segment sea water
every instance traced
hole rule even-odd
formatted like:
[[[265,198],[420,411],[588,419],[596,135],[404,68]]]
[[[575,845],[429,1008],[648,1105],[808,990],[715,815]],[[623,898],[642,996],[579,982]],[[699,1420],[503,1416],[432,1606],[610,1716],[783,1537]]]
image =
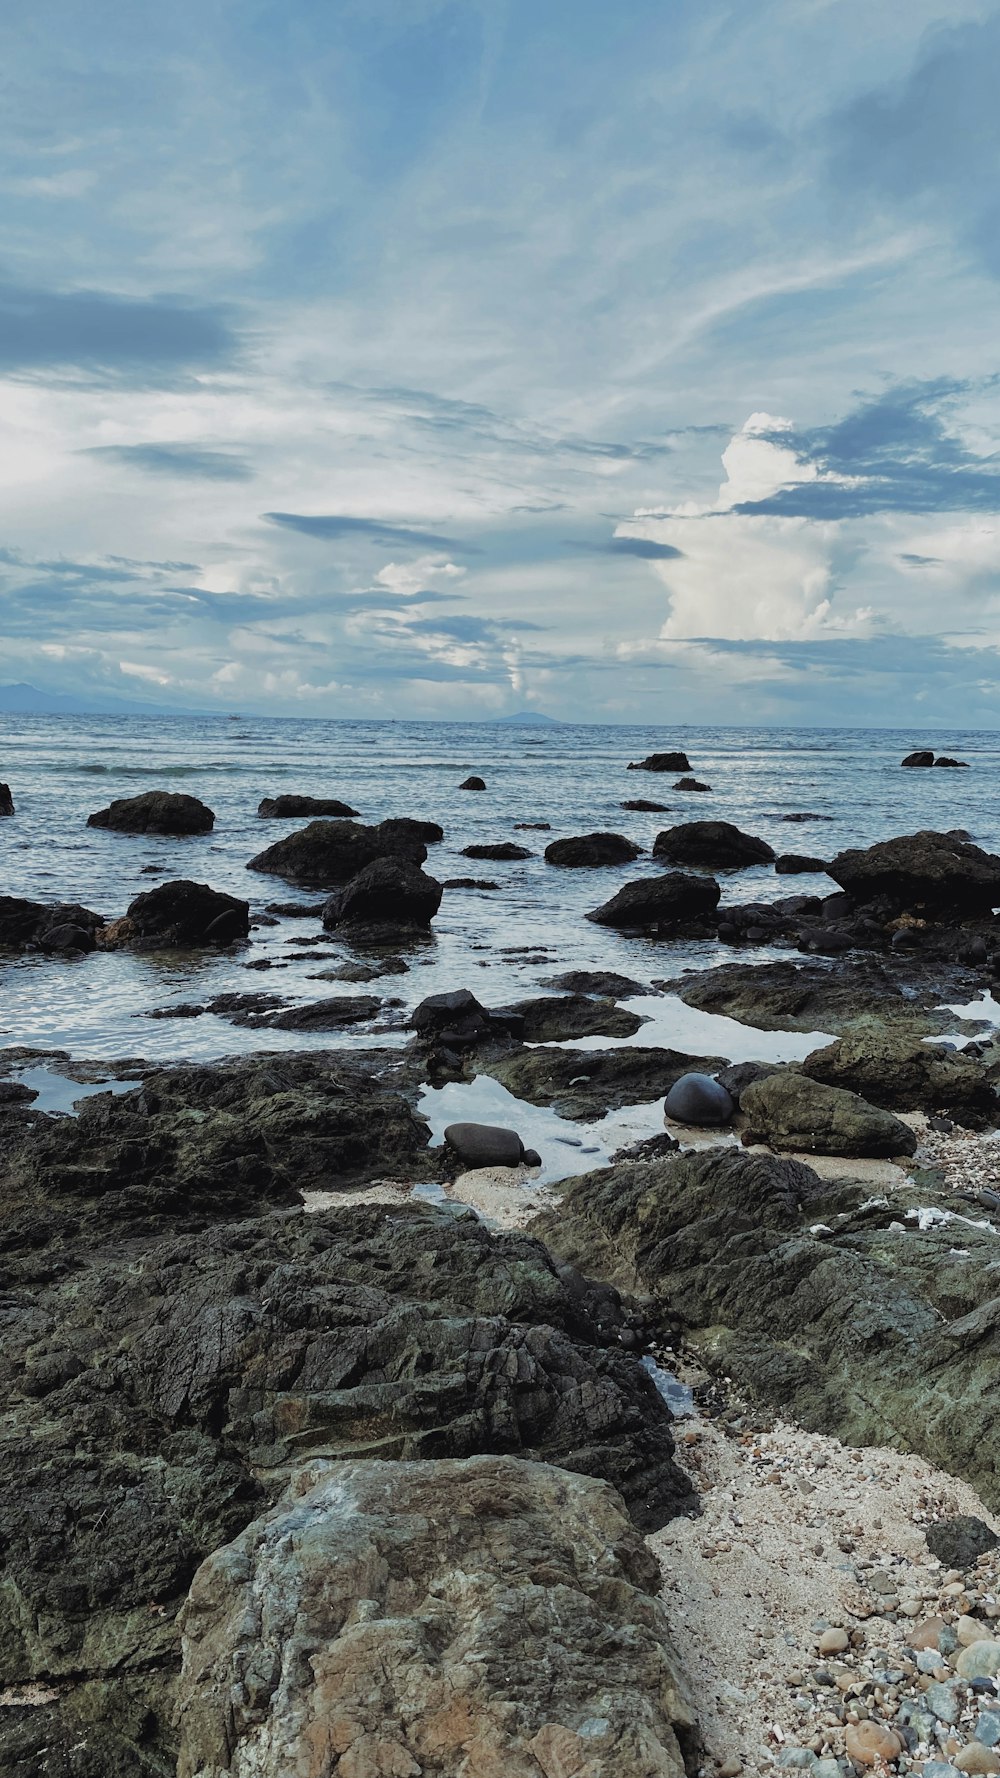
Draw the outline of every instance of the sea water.
[[[918,829],[966,829],[980,846],[1000,851],[1000,736],[877,730],[695,728],[333,721],[260,718],[0,717],[0,779],[11,784],[17,814],[0,822],[0,893],[81,903],[111,918],[122,914],[135,894],[182,876],[249,899],[253,916],[274,901],[316,905],[324,895],[246,870],[248,859],[304,822],[261,820],[256,811],[261,798],[289,792],[341,798],[370,823],[398,815],[438,821],[446,832],[424,867],[439,879],[466,876],[495,881],[496,891],[447,890],[429,943],[406,953],[410,972],[355,986],[314,978],[351,956],[350,946],[329,934],[318,947],[301,943],[321,931],[318,918],[288,919],[252,931],[250,946],[223,952],[97,954],[77,959],[0,956],[0,1044],[62,1048],[79,1057],[210,1057],[262,1048],[322,1048],[404,1042],[405,1012],[427,994],[466,986],[494,1007],[540,991],[544,978],[571,969],[614,969],[643,983],[734,958],[714,941],[667,943],[595,926],[583,917],[629,880],[659,871],[647,853],[659,830],[687,819],[722,818],[764,838],[778,851],[830,857],[839,850]],[[270,991],[293,1003],[354,992],[401,999],[372,1025],[328,1033],[246,1031],[212,1015],[181,1021],[149,1019],[150,1011],[231,991]],[[86,827],[87,815],[112,800],[154,788],[194,793],[216,812],[214,832],[190,838],[136,837]],[[647,851],[630,866],[566,871],[544,863],[544,845],[557,837],[599,830],[625,833]],[[631,1040],[736,1056],[732,1030],[694,1032],[690,1010],[646,997],[635,1008],[652,1020]],[[767,900],[794,893],[831,893],[826,875],[781,876],[763,867],[721,876],[724,901]],[[627,771],[628,761],[681,747],[710,794],[674,792],[675,776]],[[470,842],[521,841],[533,856],[517,864],[469,860],[461,852]],[[970,770],[900,770],[902,756],[930,740],[938,752],[969,760]],[[776,1059],[795,1059],[804,1039],[767,1036]],[[621,801],[642,797],[670,805],[668,814],[625,812]],[[457,786],[472,772],[486,778],[486,792],[461,792]],[[744,1054],[759,1055],[762,1034],[748,1032]],[[514,830],[521,822],[548,822],[550,832]],[[781,819],[797,812],[825,817],[800,824]]]

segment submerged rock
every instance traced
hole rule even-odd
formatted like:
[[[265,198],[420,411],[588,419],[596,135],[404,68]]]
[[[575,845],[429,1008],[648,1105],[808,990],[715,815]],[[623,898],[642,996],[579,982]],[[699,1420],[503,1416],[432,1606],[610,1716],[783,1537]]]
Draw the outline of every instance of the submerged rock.
[[[191,795],[154,790],[128,798],[115,800],[109,806],[90,815],[87,821],[87,826],[134,834],[151,833],[172,836],[206,833],[213,829],[215,818],[214,812],[199,799]]]
[[[513,841],[490,843],[474,843],[462,848],[462,855],[474,859],[496,861],[520,861],[532,857],[530,850]]]
[[[262,873],[281,876],[291,881],[315,886],[330,887],[348,882],[376,859],[397,858],[418,866],[425,861],[427,854],[423,839],[401,828],[400,822],[385,822],[373,827],[349,821],[316,820],[268,848],[250,861],[246,868]]]
[[[901,762],[903,768],[927,768],[934,765],[934,753],[929,750],[917,750],[906,756]]]
[[[95,947],[97,933],[105,926],[105,916],[74,904],[45,904],[25,898],[0,895],[0,949],[75,950],[92,951]]]
[[[641,848],[624,836],[607,832],[599,832],[557,840],[546,846],[544,857],[549,864],[569,868],[590,868],[628,863],[640,855]]]
[[[363,1773],[502,1773],[508,1778],[600,1770],[602,1778],[634,1778],[638,1772],[682,1778],[696,1741],[694,1715],[673,1656],[656,1563],[631,1528],[613,1491],[595,1482],[508,1457],[478,1457],[462,1463],[313,1465],[299,1472],[279,1506],[202,1565],[183,1616],[184,1665],[177,1699],[181,1738],[178,1778],[259,1770],[317,1778],[337,1767]],[[233,1686],[233,1673],[267,1673],[267,1684]],[[288,1661],[289,1648],[312,1650],[308,1660]]]
[[[759,964],[733,963],[654,982],[655,986],[677,994],[686,1004],[707,1012],[718,1013],[763,1030],[842,1031],[871,1017],[922,1032],[943,1028],[923,1009],[937,1006],[941,996],[931,991],[918,995],[903,990],[909,984],[879,961],[869,958],[833,966],[827,963],[782,961]]]
[[[442,900],[442,885],[415,865],[398,857],[375,859],[349,881],[345,888],[330,898],[323,910],[323,925],[328,930],[349,927],[428,930]]]
[[[763,840],[744,833],[731,823],[723,821],[698,821],[680,824],[657,835],[653,848],[654,857],[667,859],[675,863],[726,869],[737,869],[774,861],[774,850]]]
[[[485,791],[486,787],[485,781],[480,777],[472,775],[460,784],[459,789],[467,791]]]
[[[182,879],[164,884],[135,898],[128,908],[125,921],[118,924],[129,929],[117,935],[120,941],[143,948],[226,945],[247,938],[249,933],[249,903],[205,885]]]
[[[925,830],[876,844],[863,850],[850,850],[837,854],[827,872],[859,904],[881,898],[899,911],[924,911],[935,919],[954,920],[968,914],[987,912],[1000,905],[1000,858],[952,835]]]
[[[501,1055],[483,1054],[476,1058],[479,1070],[499,1080],[517,1098],[550,1108],[565,1118],[592,1120],[623,1106],[661,1099],[679,1077],[699,1067],[714,1070],[724,1066],[724,1058],[695,1057],[669,1049],[629,1045],[609,1050],[575,1050],[539,1046]]]
[[[640,762],[631,762],[626,769],[659,772],[690,771],[690,763],[686,753],[679,751],[653,753]]]
[[[639,880],[626,884],[606,903],[586,915],[587,919],[599,924],[623,929],[636,928],[652,928],[711,915],[717,907],[721,893],[719,885],[710,877],[688,875],[670,871],[659,877]]]
[[[331,798],[319,798],[306,795],[282,794],[272,798],[264,798],[258,806],[257,815],[262,818],[294,818],[307,816],[348,818],[357,816],[358,811],[342,801]]]
[[[706,793],[710,793],[712,787],[690,776],[681,778],[672,788],[676,791]]]
[[[8,784],[0,782],[0,818],[10,817],[15,814],[15,807],[11,791]]]
[[[501,1010],[503,1014],[515,1016],[523,1039],[530,1043],[560,1042],[595,1035],[621,1038],[633,1035],[644,1022],[642,1017],[607,1000],[595,999],[583,994],[569,994],[564,996],[549,995],[523,1000]]]
[[[882,1108],[871,1105],[856,1093],[823,1084],[789,1068],[754,1082],[741,1093],[740,1108],[746,1121],[745,1142],[765,1142],[774,1148],[809,1153],[845,1156],[886,1157],[914,1154],[917,1144],[915,1131]]]
[[[828,861],[814,856],[795,854],[783,854],[775,857],[774,866],[776,874],[827,873]]]
[[[692,1072],[683,1075],[673,1084],[666,1096],[664,1111],[667,1118],[695,1126],[716,1126],[730,1123],[736,1108],[728,1090],[711,1076],[700,1072]]]
[[[644,799],[629,799],[621,802],[619,806],[626,811],[658,813],[669,812],[669,806],[658,802]]]

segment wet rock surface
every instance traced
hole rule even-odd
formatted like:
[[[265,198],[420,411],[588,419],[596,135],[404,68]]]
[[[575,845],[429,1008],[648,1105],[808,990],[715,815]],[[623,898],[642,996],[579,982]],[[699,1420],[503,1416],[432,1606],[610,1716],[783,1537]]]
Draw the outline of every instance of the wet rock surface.
[[[275,797],[262,799],[257,810],[258,817],[278,819],[307,817],[350,818],[357,816],[359,812],[341,800],[286,793]]]
[[[762,1030],[825,1030],[835,1034],[873,1020],[896,1029],[907,1027],[917,1035],[955,1028],[955,1015],[937,1012],[944,993],[971,997],[981,979],[969,970],[925,970],[918,965],[866,957],[838,963],[778,961],[759,964],[734,963],[653,981],[656,987],[677,994],[685,1003],[702,1011],[721,1014]]]
[[[420,866],[427,857],[425,841],[401,829],[399,823],[385,822],[373,827],[351,821],[315,820],[306,827],[284,838],[254,857],[246,868],[257,872],[281,876],[289,881],[316,887],[331,888],[348,882],[376,859],[392,857]]]
[[[871,1157],[905,1156],[914,1153],[918,1142],[912,1129],[892,1114],[870,1104],[854,1092],[822,1083],[789,1068],[754,1082],[740,1094],[740,1108],[745,1121],[744,1142],[764,1142],[774,1148],[816,1154]]]
[[[743,832],[731,823],[723,821],[697,821],[679,824],[658,834],[653,845],[654,857],[666,859],[674,863],[732,870],[774,861],[774,850],[763,840]]]
[[[829,874],[858,902],[869,902],[880,896],[900,911],[922,911],[954,920],[964,913],[987,912],[1000,905],[1000,859],[968,841],[928,830],[876,844],[863,850],[850,850],[839,853],[829,866]]]
[[[527,1043],[561,1042],[588,1036],[629,1037],[641,1028],[643,1020],[638,1014],[617,1006],[610,1000],[595,999],[582,994],[548,995],[517,1002],[500,1012],[516,1016],[520,1033]]]
[[[196,797],[186,794],[154,790],[141,793],[133,797],[115,800],[106,808],[92,813],[87,820],[87,826],[134,834],[156,833],[167,836],[198,834],[212,831],[215,819],[214,812]]]
[[[117,923],[115,942],[136,948],[183,947],[209,945],[227,945],[247,938],[249,933],[249,903],[203,884],[182,879],[164,884],[135,898],[129,905],[124,921]]]
[[[440,906],[443,890],[441,883],[414,864],[396,857],[378,858],[358,872],[341,891],[330,897],[323,910],[323,925],[328,931],[340,928],[395,932],[408,930],[427,931]]]
[[[184,1666],[178,1694],[182,1737],[177,1778],[262,1770],[320,1778],[337,1764],[358,1772],[502,1772],[511,1778],[599,1769],[604,1778],[633,1778],[640,1772],[682,1778],[696,1751],[694,1712],[672,1657],[666,1615],[656,1597],[658,1567],[625,1519],[614,1493],[591,1481],[505,1458],[478,1457],[460,1465],[437,1464],[310,1466],[298,1472],[279,1506],[201,1568],[183,1617]],[[315,1649],[309,1666],[287,1663],[288,1646]],[[367,1601],[363,1625],[352,1622],[359,1597]]]
[[[530,849],[513,842],[493,842],[473,843],[463,848],[463,856],[475,859],[493,861],[521,861],[532,856]]]
[[[654,929],[712,915],[719,902],[721,890],[713,878],[669,872],[660,877],[635,881],[625,885],[607,902],[585,916],[594,923],[625,929]]]
[[[498,1080],[516,1097],[538,1105],[549,1105],[562,1117],[585,1120],[599,1118],[612,1109],[662,1098],[680,1076],[697,1068],[722,1068],[723,1058],[693,1057],[671,1049],[634,1046],[605,1050],[579,1050],[548,1048],[544,1046],[498,1055],[478,1054],[475,1065]]]
[[[6,783],[0,781],[0,818],[10,817],[15,814],[15,807],[10,786]]]
[[[641,848],[624,836],[608,832],[597,832],[589,834],[565,838],[552,842],[546,847],[544,855],[547,863],[564,868],[593,868],[629,863],[640,855]]]
[[[730,1123],[736,1108],[733,1098],[725,1086],[711,1076],[698,1070],[683,1075],[673,1084],[666,1096],[664,1109],[666,1118],[696,1126],[716,1126]]]
[[[95,948],[98,934],[105,925],[105,916],[74,904],[45,904],[25,898],[0,895],[0,948],[13,950],[36,949],[42,951],[70,948],[89,951]],[[66,946],[67,935],[73,942]]]
[[[690,763],[686,754],[680,751],[668,752],[651,753],[642,761],[629,763],[627,770],[642,770],[654,772],[686,772],[690,770]]]

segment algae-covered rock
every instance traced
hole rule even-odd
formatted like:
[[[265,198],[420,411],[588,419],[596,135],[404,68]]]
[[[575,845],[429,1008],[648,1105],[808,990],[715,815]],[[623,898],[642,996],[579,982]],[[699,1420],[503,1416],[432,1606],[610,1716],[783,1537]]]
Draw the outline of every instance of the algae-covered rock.
[[[611,1109],[662,1098],[678,1078],[698,1067],[709,1071],[724,1066],[724,1058],[695,1057],[669,1049],[630,1045],[608,1050],[573,1050],[540,1046],[499,1055],[488,1054],[477,1056],[477,1068],[497,1079],[516,1097],[550,1107],[566,1118],[596,1119]]]
[[[754,1082],[741,1094],[740,1107],[746,1121],[745,1141],[766,1142],[774,1148],[816,1154],[877,1157],[912,1154],[918,1145],[915,1132],[894,1115],[870,1104],[856,1093],[822,1084],[789,1068]]]
[[[874,1105],[902,1110],[947,1113],[969,1127],[979,1128],[1000,1118],[1000,1100],[981,1062],[958,1051],[927,1042],[874,1020],[842,1036],[837,1042],[812,1052],[800,1066],[802,1073],[817,1081],[858,1093]]]

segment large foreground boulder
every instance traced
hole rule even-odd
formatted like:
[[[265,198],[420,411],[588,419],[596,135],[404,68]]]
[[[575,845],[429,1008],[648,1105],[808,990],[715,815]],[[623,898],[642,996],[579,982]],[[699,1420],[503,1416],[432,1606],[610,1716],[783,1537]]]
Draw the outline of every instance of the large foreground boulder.
[[[428,930],[441,902],[443,890],[439,882],[405,859],[391,857],[375,859],[351,879],[344,889],[330,897],[323,910],[323,925],[328,930],[347,927]]]
[[[711,878],[671,872],[656,878],[639,880],[626,884],[606,903],[587,914],[586,918],[598,924],[623,929],[647,929],[710,916],[718,905],[721,893],[719,885]]]
[[[776,1149],[837,1156],[884,1157],[914,1154],[918,1142],[914,1131],[890,1113],[868,1103],[856,1093],[826,1085],[788,1068],[753,1083],[741,1094],[740,1107],[746,1121],[745,1141],[764,1142]]]
[[[733,824],[723,821],[695,821],[677,825],[657,835],[653,848],[653,855],[675,863],[732,870],[770,862],[776,858],[773,849],[760,838],[744,833]]]
[[[178,1697],[181,1744],[177,1778],[249,1778],[249,1774],[439,1774],[518,1778],[599,1773],[601,1778],[682,1778],[696,1763],[695,1717],[671,1649],[666,1611],[656,1598],[659,1570],[607,1485],[507,1457],[478,1457],[463,1463],[309,1465],[297,1473],[280,1504],[201,1566],[182,1617],[183,1667]]]
[[[226,945],[247,938],[249,931],[249,903],[203,884],[182,879],[163,884],[136,897],[127,909],[126,921],[129,930],[121,933],[128,943],[146,948]]]
[[[598,832],[585,835],[570,837],[552,842],[545,849],[545,860],[550,864],[566,868],[588,868],[617,865],[631,862],[640,855],[641,848],[626,837],[612,832]]]
[[[96,934],[105,925],[105,916],[75,904],[46,904],[20,897],[0,896],[0,949],[29,949],[47,951],[90,951],[95,948]]]
[[[344,802],[334,798],[319,798],[306,795],[281,794],[276,797],[261,799],[257,812],[260,818],[295,818],[302,817],[349,818],[357,816],[358,811]]]
[[[928,1043],[873,1019],[869,1024],[845,1034],[839,1041],[813,1051],[799,1067],[811,1079],[864,1096],[871,1104],[890,1109],[950,1114],[967,1127],[978,1128],[1000,1121],[1000,1099],[981,1061],[942,1045]]]
[[[627,769],[632,770],[642,770],[654,772],[688,772],[691,768],[687,755],[681,751],[652,753],[640,762],[630,762]]]
[[[106,808],[93,813],[88,817],[87,826],[132,834],[154,833],[167,836],[180,836],[210,832],[214,825],[215,813],[198,798],[185,794],[154,790],[128,798],[115,800]]]
[[[828,867],[828,874],[859,904],[881,899],[899,911],[921,913],[940,920],[986,913],[1000,905],[1000,858],[950,834],[924,830],[859,849],[840,852]]]
[[[306,827],[280,840],[249,861],[247,868],[265,874],[278,875],[292,882],[331,888],[349,881],[376,859],[394,857],[418,866],[425,861],[427,854],[424,840],[407,831],[401,822],[389,822],[368,826],[350,821],[315,820]]]

